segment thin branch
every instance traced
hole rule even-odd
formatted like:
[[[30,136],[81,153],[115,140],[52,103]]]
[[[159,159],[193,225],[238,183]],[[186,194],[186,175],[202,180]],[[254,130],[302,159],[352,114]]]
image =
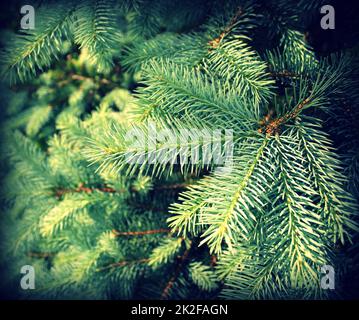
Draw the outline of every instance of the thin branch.
[[[79,193],[83,192],[86,193],[91,193],[97,191],[109,193],[121,193],[126,192],[126,189],[121,189],[117,190],[109,187],[103,187],[95,188],[85,187],[83,183],[80,183],[78,187],[74,189],[70,189],[62,188],[56,190],[55,193],[58,198],[68,193]]]
[[[128,261],[126,260],[113,263],[110,264],[104,267],[99,268],[95,271],[103,271],[109,269],[115,268],[117,267],[121,267],[129,265],[147,263],[150,259],[148,258],[141,258],[143,259],[133,260]]]
[[[175,184],[163,185],[155,186],[155,189],[160,190],[167,190],[180,189],[184,189],[190,186],[192,184],[184,183],[177,183],[179,184]]]
[[[225,28],[217,38],[208,42],[209,46],[214,49],[217,48],[220,43],[232,30],[235,26],[239,18],[243,13],[243,11],[241,7],[238,7],[238,8],[236,12],[229,22],[225,27]]]
[[[185,262],[188,258],[190,251],[191,248],[188,249],[187,248],[183,255],[178,258],[178,265],[174,274],[170,279],[163,290],[161,296],[161,300],[168,299],[169,293],[175,282],[181,273],[182,272],[182,268]]]
[[[311,97],[309,97],[305,99],[295,107],[288,113],[284,115],[281,117],[274,119],[270,121],[265,125],[263,129],[261,128],[258,130],[261,134],[263,131],[268,135],[273,135],[278,133],[279,131],[279,127],[284,124],[288,122],[289,120],[294,119],[296,118],[305,106],[311,102]],[[265,123],[267,123],[266,119],[260,122],[260,124]],[[270,117],[266,116],[266,117],[268,121]]]
[[[217,256],[215,255],[211,255],[210,260],[210,266],[213,267],[217,265]]]
[[[116,84],[112,82],[107,79],[103,78],[102,78],[98,80],[94,78],[88,77],[82,75],[70,73],[71,74],[65,75],[68,76],[64,79],[58,82],[58,86],[61,87],[65,85],[66,85],[72,81],[82,81],[91,80],[95,82],[97,81],[98,83],[106,85],[114,85]]]
[[[55,255],[55,253],[39,252],[29,252],[26,254],[30,257],[39,258],[43,258],[45,259],[51,257]]]
[[[85,187],[83,183],[80,183],[78,187],[73,189],[65,188],[60,188],[55,191],[55,195],[59,198],[65,194],[70,193],[80,193],[82,192],[87,193],[91,193],[96,191],[108,193],[123,193],[127,191],[128,190],[124,188],[122,189],[116,189],[109,187]],[[177,184],[167,185],[163,185],[155,186],[156,191],[157,190],[169,190],[184,189],[189,186],[190,186],[190,184],[184,183],[179,183]],[[135,192],[139,191],[135,188],[131,186],[130,191]]]
[[[290,78],[297,79],[302,77],[301,75],[293,72],[291,72],[287,70],[282,70],[284,71],[277,71],[270,72],[270,75],[274,77]]]
[[[153,234],[164,233],[169,233],[172,231],[169,229],[162,228],[158,229],[149,230],[141,231],[133,231],[121,232],[116,230],[112,230],[112,231],[115,235],[116,236],[136,236]]]

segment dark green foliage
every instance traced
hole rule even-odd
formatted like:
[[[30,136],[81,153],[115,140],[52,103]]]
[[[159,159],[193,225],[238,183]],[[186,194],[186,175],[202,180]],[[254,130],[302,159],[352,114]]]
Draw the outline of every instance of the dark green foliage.
[[[339,294],[356,266],[356,242],[358,231],[358,133],[355,126],[358,116],[358,64],[355,48],[319,57],[303,35],[316,20],[320,1],[168,1],[164,0],[112,1],[88,1],[42,4],[36,11],[38,24],[34,30],[15,33],[1,54],[5,119],[2,124],[4,151],[2,200],[3,214],[3,261],[9,288],[17,288],[20,266],[30,264],[36,268],[36,291],[15,293],[26,298],[167,299],[211,298],[250,299],[326,298]],[[339,289],[334,294],[320,287],[322,265],[334,265]],[[170,147],[149,134],[168,129],[174,137]],[[213,142],[220,150],[219,155],[227,161],[224,167],[206,154]],[[204,139],[197,132],[224,132],[225,137]],[[146,147],[132,145],[128,133],[140,135]],[[172,162],[151,161],[158,156],[171,157]],[[227,149],[233,147],[231,158],[225,158]],[[193,129],[191,139],[186,141],[186,134]],[[188,163],[177,163],[182,156]],[[198,149],[198,159],[191,152]]]

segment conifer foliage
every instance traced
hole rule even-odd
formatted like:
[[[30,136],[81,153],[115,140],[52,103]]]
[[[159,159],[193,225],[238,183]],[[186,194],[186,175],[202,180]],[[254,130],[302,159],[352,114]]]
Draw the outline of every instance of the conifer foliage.
[[[358,120],[359,84],[357,46],[319,55],[311,46],[307,30],[318,21],[320,1],[193,0],[189,1],[145,0],[84,0],[34,3],[36,22],[34,30],[6,30],[2,39],[1,66],[3,107],[2,134],[2,267],[6,288],[17,297],[34,299],[39,298],[127,299],[140,298],[165,299],[298,299],[339,297],[346,293],[345,280],[351,277],[357,267],[359,144],[354,122]],[[19,289],[20,268],[29,264],[36,269],[36,290]],[[220,138],[186,140],[185,133],[194,128],[206,132],[231,132],[231,140]],[[326,265],[334,266],[336,277],[336,290],[325,290],[321,285],[321,268]],[[168,129],[174,137],[171,147],[152,138],[150,132]],[[207,153],[210,144],[216,145],[222,160],[232,150],[224,168]],[[142,137],[145,147],[130,143],[128,133]],[[159,156],[172,159],[185,161],[155,161]]]

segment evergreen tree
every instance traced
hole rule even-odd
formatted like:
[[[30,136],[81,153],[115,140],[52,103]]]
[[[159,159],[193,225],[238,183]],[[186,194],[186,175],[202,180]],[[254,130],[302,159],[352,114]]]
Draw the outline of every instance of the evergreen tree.
[[[357,267],[357,212],[359,162],[357,122],[359,97],[357,48],[350,43],[339,50],[315,51],[309,42],[313,32],[306,33],[318,19],[322,1],[193,0],[189,1],[146,0],[34,2],[36,29],[3,32],[1,59],[3,109],[2,136],[2,267],[8,289],[21,298],[168,299],[254,299],[323,298],[343,296],[348,289],[345,284]],[[36,290],[19,290],[20,268],[30,264],[36,269]],[[336,289],[332,292],[321,287],[321,267],[331,265],[336,271]],[[225,136],[201,137],[197,133],[225,132]],[[152,133],[167,132],[159,140]]]

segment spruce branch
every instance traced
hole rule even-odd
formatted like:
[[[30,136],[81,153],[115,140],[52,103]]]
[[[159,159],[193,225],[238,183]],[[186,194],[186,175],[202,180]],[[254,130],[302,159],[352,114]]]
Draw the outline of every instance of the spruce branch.
[[[65,38],[69,37],[70,31],[70,26],[72,22],[72,15],[74,11],[74,4],[70,1],[68,6],[64,6],[60,4],[44,5],[37,10],[36,28],[33,30],[21,31],[21,33],[12,37],[5,49],[1,54],[2,59],[1,72],[3,77],[7,77],[11,84],[25,81],[36,75],[37,71],[50,66],[51,62],[61,54],[61,46]]]
[[[245,43],[246,37],[242,36],[236,36],[221,45],[214,51],[210,53],[205,63],[207,72],[214,76],[217,76],[221,81],[221,88],[226,92],[241,92],[242,99],[245,101],[251,101],[255,104],[251,109],[257,118],[259,115],[259,103],[268,101],[273,96],[273,90],[274,80],[269,77],[266,63],[259,58],[258,54],[254,51]]]
[[[103,72],[108,72],[113,66],[113,61],[114,51],[119,45],[120,34],[116,19],[116,15],[113,9],[114,5],[112,1],[94,0],[86,0],[80,2],[75,13],[76,18],[74,34],[75,43],[77,44],[88,53],[89,62],[97,67],[98,71]]]
[[[354,262],[342,253],[356,241],[358,205],[354,198],[358,191],[359,161],[355,123],[359,97],[354,88],[358,87],[355,56],[340,53],[321,58],[308,44],[303,31],[311,22],[311,9],[318,9],[313,0],[302,0],[296,5],[287,1],[227,1],[187,0],[174,2],[149,0],[124,1],[82,0],[67,6],[55,4],[44,14],[42,2],[36,14],[36,30],[20,31],[3,52],[2,72],[14,83],[24,82],[51,65],[50,70],[26,85],[19,84],[3,92],[6,118],[4,144],[6,159],[1,199],[7,214],[3,216],[5,257],[11,273],[18,277],[18,266],[30,259],[37,271],[37,290],[32,293],[36,298],[139,299],[145,298],[316,299],[331,296],[333,292],[322,290],[320,285],[321,267],[326,264],[335,267],[335,280],[343,284],[342,275]],[[54,58],[62,56],[64,61],[56,64]]]
[[[204,179],[181,194],[179,199],[181,203],[173,204],[170,211],[172,215],[168,220],[169,226],[182,235],[189,233],[196,235],[203,230],[201,244],[208,244],[211,253],[221,253],[223,243],[232,248],[235,242],[237,235],[245,241],[248,239],[256,220],[256,211],[263,206],[266,201],[264,194],[265,186],[262,181],[269,181],[270,175],[265,164],[267,139],[252,138],[244,139],[240,154],[234,159],[235,166],[228,174],[214,174]],[[265,170],[263,175],[259,169]]]

